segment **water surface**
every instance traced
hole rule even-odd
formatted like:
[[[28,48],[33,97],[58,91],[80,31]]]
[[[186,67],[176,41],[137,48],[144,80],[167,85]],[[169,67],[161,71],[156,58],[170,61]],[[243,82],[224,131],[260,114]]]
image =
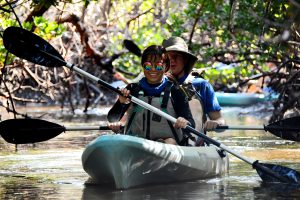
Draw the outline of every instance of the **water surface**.
[[[207,199],[300,199],[300,190],[296,187],[284,184],[264,184],[254,169],[248,164],[230,155],[230,172],[223,177],[182,183],[146,186],[124,190],[115,190],[108,187],[84,183],[88,180],[88,175],[83,171],[81,163],[81,155],[85,146],[96,137],[107,132],[93,131],[82,131],[80,132],[66,132],[53,139],[41,143],[15,146],[0,139],[0,199],[116,199],[128,200],[141,199],[180,199],[184,200]],[[300,144],[292,141],[283,140],[263,131],[226,131],[222,133],[209,133],[209,136],[223,143],[240,154],[253,159],[258,159],[262,162],[271,163],[286,166],[300,171]],[[105,123],[102,115],[108,108],[103,108],[96,114],[84,117],[79,113],[65,117],[57,117],[57,108],[51,108],[47,120],[67,126],[99,125]],[[241,108],[224,108],[224,115],[229,125],[261,125],[267,122],[256,115],[239,115],[240,111],[246,110]],[[42,113],[50,108],[40,108]]]

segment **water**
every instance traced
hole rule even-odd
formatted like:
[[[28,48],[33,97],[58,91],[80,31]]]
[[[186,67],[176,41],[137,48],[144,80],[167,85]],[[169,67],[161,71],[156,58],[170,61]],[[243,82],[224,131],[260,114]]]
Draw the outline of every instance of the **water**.
[[[16,150],[16,145],[8,144],[0,138],[0,199],[112,199],[116,200],[163,199],[180,199],[184,200],[207,199],[300,199],[300,189],[287,184],[264,184],[254,169],[248,164],[230,155],[230,172],[223,177],[190,182],[148,186],[123,190],[115,190],[107,187],[90,184],[85,184],[88,178],[81,165],[81,156],[85,145],[104,132],[97,131],[81,132],[66,132],[53,139],[38,144],[18,145]],[[209,136],[223,143],[240,154],[253,159],[258,159],[263,162],[281,165],[300,171],[300,144],[295,142],[283,140],[263,131],[228,131],[221,133],[209,133]],[[96,119],[103,120],[102,114],[97,114],[84,118],[80,115],[75,115],[64,118],[57,118],[57,112],[50,109],[49,120],[67,126],[99,125]],[[252,116],[238,115],[242,108],[224,108],[224,115],[229,125],[245,124],[249,125],[262,125],[265,121]],[[46,110],[41,108],[41,113]]]

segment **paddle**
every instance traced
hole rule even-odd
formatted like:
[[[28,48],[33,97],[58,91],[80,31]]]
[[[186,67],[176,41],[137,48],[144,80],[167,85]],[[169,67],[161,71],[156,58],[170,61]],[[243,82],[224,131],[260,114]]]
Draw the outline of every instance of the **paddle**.
[[[47,42],[36,35],[24,29],[16,27],[9,27],[4,32],[3,39],[5,48],[9,51],[17,56],[38,64],[50,67],[65,66],[81,75],[86,77],[115,92],[121,95],[121,92],[107,83],[100,79],[80,69],[72,64],[66,62],[54,48]],[[203,138],[207,142],[216,146],[251,165],[257,170],[260,177],[265,181],[270,182],[277,181],[287,183],[295,183],[299,184],[300,178],[300,174],[295,170],[277,165],[265,164],[259,162],[245,157],[230,149],[223,144],[211,138],[187,125],[186,129],[196,135]],[[137,104],[144,108],[149,110],[168,120],[173,123],[177,122],[175,118],[133,96],[129,96],[132,102]],[[26,51],[22,51],[22,49],[26,49]],[[277,170],[279,169],[286,169],[284,170]]]
[[[142,55],[141,50],[132,40],[127,40],[126,38],[123,42],[123,44],[127,50],[139,57],[143,56]]]
[[[66,131],[72,131],[95,130],[111,130],[106,126],[100,126],[78,127],[65,127],[55,123],[46,121],[45,120],[37,119],[26,118],[24,119],[10,119],[0,122],[0,134],[4,140],[10,143],[17,144],[23,144],[40,142],[48,140],[57,136],[62,133]]]
[[[69,131],[106,130],[110,130],[108,126],[87,126],[67,127],[40,119],[24,118],[26,119],[10,119],[0,122],[0,134],[7,142],[17,144],[33,143],[38,142],[45,141],[55,137],[64,132]],[[275,131],[275,135],[284,139],[288,139],[296,141],[300,141],[299,131],[300,129],[299,127],[290,127],[293,126],[299,126],[294,123],[300,120],[300,116],[288,118],[270,124],[266,126],[219,126],[216,128],[224,130],[228,129],[235,130],[256,130]]]
[[[215,129],[220,129],[224,130],[228,129],[237,130],[264,130],[273,134],[274,135],[283,139],[295,141],[300,141],[300,123],[299,125],[300,120],[300,116],[295,116],[297,117],[293,117],[280,120],[272,123],[268,125],[258,126],[219,126]]]

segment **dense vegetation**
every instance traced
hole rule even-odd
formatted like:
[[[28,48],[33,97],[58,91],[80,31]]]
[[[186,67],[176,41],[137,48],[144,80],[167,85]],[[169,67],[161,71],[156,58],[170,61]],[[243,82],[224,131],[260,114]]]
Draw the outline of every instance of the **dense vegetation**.
[[[121,73],[128,79],[134,78],[140,71],[139,58],[126,50],[122,44],[124,39],[129,39],[133,41],[142,49],[151,44],[160,44],[164,38],[174,35],[183,37],[187,42],[192,52],[199,57],[199,61],[195,67],[201,74],[213,84],[216,90],[231,91],[241,91],[251,79],[260,79],[260,87],[270,87],[275,91],[280,93],[280,97],[274,104],[275,109],[272,120],[280,119],[290,110],[299,111],[299,44],[299,17],[300,5],[296,1],[278,0],[274,1],[234,0],[223,1],[219,0],[190,0],[186,1],[168,0],[155,1],[131,0],[124,1],[116,0],[90,0],[78,1],[70,0],[66,1],[52,0],[10,0],[2,0],[0,4],[1,24],[2,31],[9,26],[21,26],[38,34],[55,46],[66,60],[79,66],[84,70],[108,82],[115,80],[114,75]],[[85,110],[99,104],[110,104],[113,99],[110,93],[91,82],[71,72],[66,68],[50,69],[21,60],[8,53],[0,42],[0,65],[1,69],[0,92],[2,105],[11,108],[16,103],[35,103],[69,105],[73,110],[78,106],[85,105]]]

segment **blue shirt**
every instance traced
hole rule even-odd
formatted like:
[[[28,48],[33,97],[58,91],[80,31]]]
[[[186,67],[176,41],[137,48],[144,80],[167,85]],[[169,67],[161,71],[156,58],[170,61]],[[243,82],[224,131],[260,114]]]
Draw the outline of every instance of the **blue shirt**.
[[[221,106],[220,106],[215,94],[214,90],[212,86],[209,82],[204,79],[198,77],[193,79],[192,84],[195,88],[196,89],[196,93],[200,98],[202,101],[204,105],[205,113],[207,114],[210,112],[215,111],[219,111],[221,110]]]
[[[192,81],[192,84],[194,87],[198,96],[202,100],[205,114],[207,114],[210,112],[215,111],[219,111],[221,110],[221,106],[220,106],[215,94],[214,90],[212,86],[209,82],[202,78],[198,77],[194,77]],[[189,75],[185,75],[179,79],[178,82],[181,84],[185,81],[188,76]]]

